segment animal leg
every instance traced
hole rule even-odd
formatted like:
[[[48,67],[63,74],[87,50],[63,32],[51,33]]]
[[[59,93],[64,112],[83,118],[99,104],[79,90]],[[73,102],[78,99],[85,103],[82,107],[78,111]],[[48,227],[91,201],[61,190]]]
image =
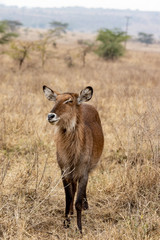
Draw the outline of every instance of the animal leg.
[[[65,216],[64,227],[67,228],[69,227],[70,223],[70,217],[69,219],[68,215],[70,211],[71,205],[73,200],[72,191],[72,183],[68,181],[64,178],[63,177],[63,182],[65,193],[66,206],[65,207]]]
[[[86,197],[86,193],[85,191],[84,197],[82,202],[82,206],[83,210],[87,210],[89,208],[88,204],[87,195]]]
[[[82,203],[85,196],[86,190],[88,179],[88,174],[87,174],[83,176],[79,181],[78,189],[77,198],[75,205],[77,213],[77,224],[78,228],[82,234],[82,224],[81,219],[82,207]]]
[[[77,185],[77,182],[72,182],[72,199],[70,207],[70,214],[73,215],[74,209],[73,211],[73,206],[75,194]]]

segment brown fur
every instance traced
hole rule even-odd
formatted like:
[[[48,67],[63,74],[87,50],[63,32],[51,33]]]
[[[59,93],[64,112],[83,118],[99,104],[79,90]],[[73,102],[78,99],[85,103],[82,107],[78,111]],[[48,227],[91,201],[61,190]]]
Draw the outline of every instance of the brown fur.
[[[68,214],[73,212],[73,204],[77,183],[79,183],[76,204],[75,204],[77,212],[77,222],[79,230],[82,231],[81,218],[81,211],[88,208],[88,203],[86,197],[86,190],[88,179],[88,175],[91,170],[96,166],[102,153],[103,148],[104,140],[100,119],[98,113],[94,107],[88,104],[78,103],[78,94],[69,93],[59,94],[56,93],[55,105],[50,114],[52,113],[57,115],[60,119],[55,125],[55,140],[57,148],[57,160],[62,172],[63,180],[66,196],[66,211],[65,218],[66,216],[65,226],[69,227],[69,221]],[[92,95],[88,86],[86,92],[80,94],[80,101],[88,101],[88,95],[91,94]],[[72,102],[65,103],[69,98]],[[47,96],[49,100],[50,97]]]

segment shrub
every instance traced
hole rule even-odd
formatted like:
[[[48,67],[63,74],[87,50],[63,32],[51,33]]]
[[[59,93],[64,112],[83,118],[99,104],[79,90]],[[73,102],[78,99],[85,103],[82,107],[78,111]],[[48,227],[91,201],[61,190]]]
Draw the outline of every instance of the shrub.
[[[110,59],[112,60],[124,55],[125,50],[125,47],[121,44],[129,39],[129,36],[125,34],[127,33],[121,31],[117,29],[113,30],[105,29],[100,29],[96,40],[100,42],[100,43],[96,51],[97,54],[105,59]]]

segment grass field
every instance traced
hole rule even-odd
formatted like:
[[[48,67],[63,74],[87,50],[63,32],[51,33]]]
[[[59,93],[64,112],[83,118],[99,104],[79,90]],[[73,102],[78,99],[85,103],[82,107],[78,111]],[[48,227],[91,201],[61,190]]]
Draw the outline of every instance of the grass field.
[[[65,198],[60,173],[56,160],[56,151],[53,139],[53,127],[45,120],[52,107],[52,102],[47,101],[43,94],[42,88],[44,84],[60,92],[68,91],[79,92],[88,85],[93,86],[94,94],[90,103],[97,108],[101,117],[105,139],[105,144],[101,161],[96,169],[90,176],[87,190],[89,205],[89,210],[84,212],[82,218],[83,229],[83,239],[114,240],[160,240],[160,234],[160,55],[156,52],[129,50],[123,58],[114,62],[110,61],[106,62],[92,53],[87,55],[86,66],[82,68],[82,63],[76,46],[58,45],[57,50],[50,48],[50,57],[42,70],[40,59],[37,53],[32,55],[19,70],[16,62],[6,55],[1,55],[0,64],[0,165],[0,239],[21,240],[33,239],[37,240],[44,239],[78,239],[82,237],[76,230],[76,214],[72,216],[70,229],[63,228]],[[74,62],[72,67],[68,67],[62,56],[69,52]]]

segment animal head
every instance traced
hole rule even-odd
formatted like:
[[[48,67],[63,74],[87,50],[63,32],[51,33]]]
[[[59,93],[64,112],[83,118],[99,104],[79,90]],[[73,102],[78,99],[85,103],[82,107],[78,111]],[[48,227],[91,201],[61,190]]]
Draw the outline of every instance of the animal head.
[[[80,106],[83,102],[87,102],[88,101],[92,98],[93,92],[93,91],[92,87],[89,86],[84,89],[79,93],[81,94],[73,93],[63,93],[61,94],[53,90],[46,86],[43,86],[43,89],[44,93],[48,100],[52,101],[54,102],[54,106],[53,108],[48,115],[48,122],[52,124],[61,124],[64,126],[70,126],[71,128],[75,126],[77,117],[77,114]]]

